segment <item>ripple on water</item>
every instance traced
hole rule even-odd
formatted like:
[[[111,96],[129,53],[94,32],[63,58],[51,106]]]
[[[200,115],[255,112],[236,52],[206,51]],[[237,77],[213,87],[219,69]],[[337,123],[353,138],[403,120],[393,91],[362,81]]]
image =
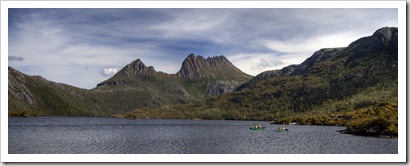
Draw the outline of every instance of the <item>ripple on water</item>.
[[[250,125],[254,122],[245,121],[169,120],[162,120],[148,119],[136,120],[109,118],[63,117],[41,117],[37,118],[9,118],[9,153],[33,154],[38,153],[72,154],[76,153],[87,154],[205,154],[257,154],[261,153],[274,154],[349,154],[398,153],[398,139],[390,139],[354,136],[335,132],[345,127],[313,126],[290,125],[286,126],[291,132],[273,132],[279,125],[271,125],[267,122],[258,122],[267,127],[264,131],[249,130]]]

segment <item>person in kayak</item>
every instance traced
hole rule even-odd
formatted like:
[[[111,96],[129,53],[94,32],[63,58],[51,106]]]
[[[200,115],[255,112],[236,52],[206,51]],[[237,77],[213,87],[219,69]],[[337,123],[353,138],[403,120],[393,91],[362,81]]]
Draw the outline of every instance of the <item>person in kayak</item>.
[[[253,124],[254,128],[259,129],[257,128],[262,128],[260,124],[254,123],[254,126]]]

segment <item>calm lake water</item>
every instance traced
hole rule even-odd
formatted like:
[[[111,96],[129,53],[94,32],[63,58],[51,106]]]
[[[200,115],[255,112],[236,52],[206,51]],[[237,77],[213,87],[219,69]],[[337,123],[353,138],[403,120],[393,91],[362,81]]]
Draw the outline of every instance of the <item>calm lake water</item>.
[[[286,125],[290,132],[274,132],[272,128],[276,128],[280,125],[272,125],[267,122],[256,122],[266,126],[265,130],[258,131],[250,130],[250,126],[256,121],[196,120],[152,119],[146,119],[136,120],[115,118],[67,117],[39,117],[35,118],[9,118],[9,154],[119,154],[257,154],[261,153],[266,154],[371,154],[378,153],[387,154],[398,154],[398,139],[365,137],[337,133],[346,127],[315,126],[299,125]]]

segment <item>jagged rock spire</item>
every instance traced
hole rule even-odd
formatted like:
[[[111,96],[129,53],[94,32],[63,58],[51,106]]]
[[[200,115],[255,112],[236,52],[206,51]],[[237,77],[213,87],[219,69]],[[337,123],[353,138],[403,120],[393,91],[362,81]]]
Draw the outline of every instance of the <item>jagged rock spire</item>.
[[[154,68],[155,67],[150,66],[148,67],[139,59],[136,60],[124,67],[121,71],[122,72],[123,72],[129,77],[135,75],[151,76],[156,72]]]
[[[211,77],[215,78],[222,74],[226,76],[227,73],[230,73],[227,75],[246,75],[236,67],[225,57],[223,55],[219,56],[209,57],[205,59],[204,57],[200,55],[196,56],[192,53],[188,55],[188,56],[184,61],[180,70],[176,74],[176,75],[184,78],[190,80],[196,80],[204,78],[211,78]]]

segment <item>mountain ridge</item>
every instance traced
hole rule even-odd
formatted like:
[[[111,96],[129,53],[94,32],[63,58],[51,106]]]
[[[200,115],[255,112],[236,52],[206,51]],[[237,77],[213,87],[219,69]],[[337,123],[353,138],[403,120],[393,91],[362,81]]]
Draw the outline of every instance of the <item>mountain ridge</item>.
[[[243,72],[235,66],[223,55],[219,56],[215,56],[206,58],[200,55],[196,56],[195,54],[191,53],[184,60],[180,69],[177,73],[173,74],[169,74],[161,72],[156,71],[153,66],[146,66],[139,58],[124,67],[112,77],[98,84],[97,83],[97,87],[102,86],[111,86],[123,83],[128,83],[128,81],[123,81],[128,78],[135,77],[155,77],[161,74],[170,77],[177,76],[175,77],[180,77],[188,81],[199,81],[208,79],[221,80],[238,80],[239,82],[248,80],[253,77]],[[114,78],[119,76],[122,81],[111,81],[116,79]]]
[[[246,77],[243,79],[249,79],[250,75],[245,74],[236,67],[223,55],[205,58],[200,55],[196,56],[192,52],[183,62],[180,70],[175,75],[182,77],[187,80],[193,81],[198,80],[205,78],[209,78],[222,77],[222,79],[230,79],[232,75],[238,75],[241,77]],[[222,71],[225,74],[222,76],[220,76]]]

